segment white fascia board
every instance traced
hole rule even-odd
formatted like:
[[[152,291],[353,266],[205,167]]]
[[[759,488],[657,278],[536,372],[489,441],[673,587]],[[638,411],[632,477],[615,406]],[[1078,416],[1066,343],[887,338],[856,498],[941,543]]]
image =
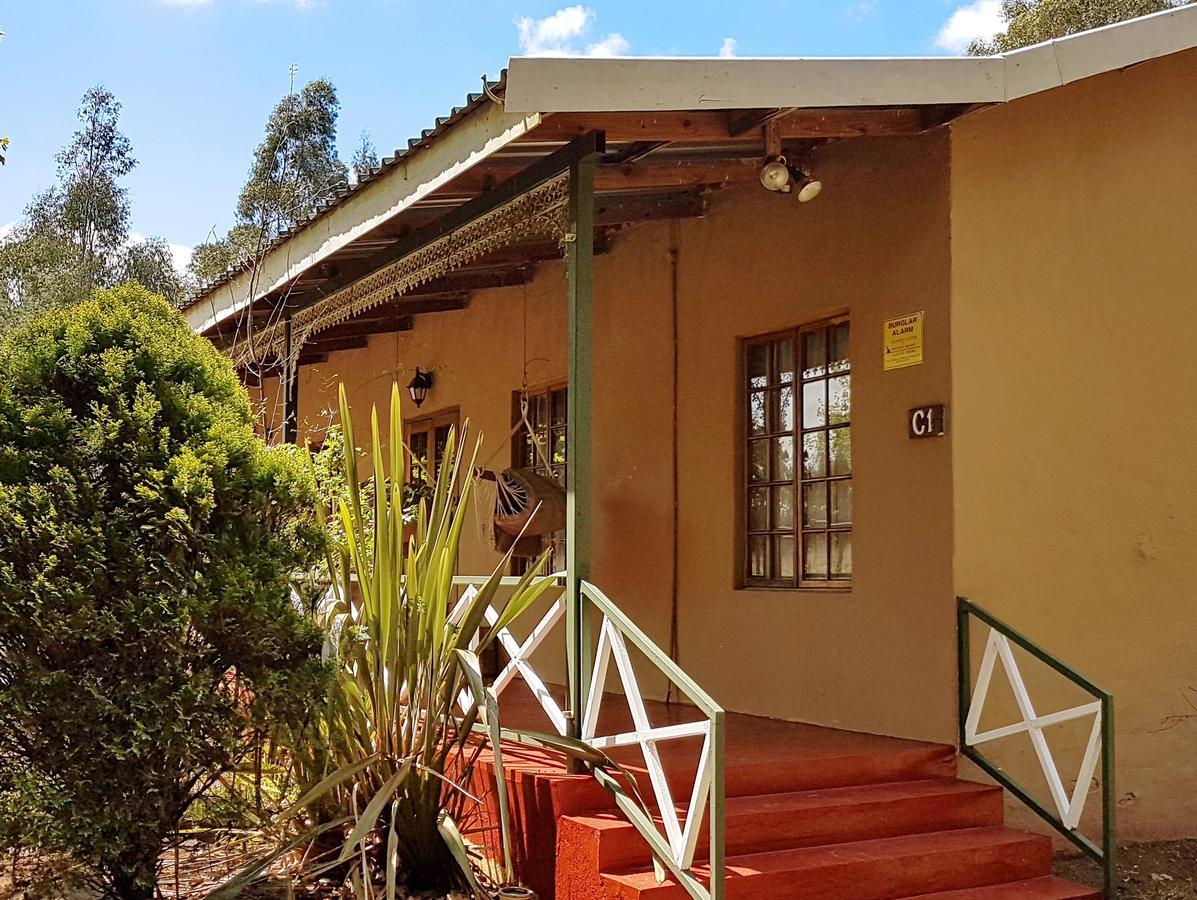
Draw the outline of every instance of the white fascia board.
[[[673,111],[801,107],[892,106],[934,103],[968,103],[997,102],[1003,99],[1003,61],[991,57],[871,58],[554,58],[515,57],[510,60],[505,101],[507,111],[572,112]]]
[[[805,107],[895,106],[941,104],[1001,103],[1163,56],[1197,47],[1197,4],[1191,4],[999,55],[986,57],[840,58],[594,58],[517,57],[510,60],[505,103],[510,112],[634,112]]]
[[[189,325],[200,333],[231,319],[251,304],[251,290],[255,298],[283,287],[323,259],[424,198],[492,154],[540,124],[541,116],[508,113],[497,103],[489,103],[447,130],[428,147],[417,151],[268,252],[260,265],[255,283],[251,284],[251,272],[245,270],[198,298],[184,311]]]
[[[1197,47],[1197,4],[1168,10],[1013,51],[1005,55],[1006,100],[1011,100],[1150,60]]]

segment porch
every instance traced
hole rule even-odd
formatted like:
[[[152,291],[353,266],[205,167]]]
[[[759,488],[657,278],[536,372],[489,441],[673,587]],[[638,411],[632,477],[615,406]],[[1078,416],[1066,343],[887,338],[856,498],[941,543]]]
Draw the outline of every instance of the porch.
[[[554,701],[550,725],[627,763],[657,805],[652,816],[612,797],[610,779],[566,775],[559,759],[514,748],[511,779],[525,827],[527,879],[548,897],[819,896],[901,897],[963,890],[974,896],[1091,896],[1050,880],[1050,841],[1003,830],[1000,792],[956,781],[957,621],[952,597],[951,436],[912,442],[905,421],[910,408],[945,401],[950,393],[948,155],[944,125],[963,105],[842,111],[748,110],[712,118],[693,113],[555,116],[519,126],[484,97],[449,120],[519,133],[465,166],[444,167],[400,214],[357,234],[324,263],[280,282],[237,312],[237,327],[218,339],[240,363],[270,431],[283,440],[320,440],[338,383],[362,409],[422,371],[434,373],[425,408],[408,412],[408,438],[436,463],[438,435],[467,421],[488,435],[484,466],[537,465],[566,481],[565,594],[555,620],[519,631],[513,651],[560,621],[564,649],[541,669],[540,699]],[[892,371],[880,362],[883,322],[917,311],[925,324],[919,364]],[[784,157],[818,174],[828,187],[814,205],[762,187],[760,161]],[[461,557],[472,571],[490,571],[497,558],[483,529]],[[613,617],[648,659],[621,660],[602,622]],[[659,886],[648,867],[650,850],[671,866],[674,882]],[[534,710],[504,694],[505,726]],[[811,423],[793,387],[817,387]],[[609,590],[626,614],[586,593],[586,583]],[[672,687],[682,686],[702,711],[669,703]],[[833,512],[835,486],[847,486],[846,518]],[[833,428],[851,452],[833,463]],[[540,399],[546,412],[537,422],[524,413]],[[809,335],[822,335],[822,350],[807,350]],[[622,691],[608,696],[617,667]]]
[[[1005,827],[1002,788],[959,778],[954,746],[884,737],[733,713],[726,716],[725,896],[729,898],[804,898],[957,897],[1094,898],[1102,892],[1053,877],[1051,839]],[[517,834],[517,867],[522,879],[544,899],[653,898],[684,900],[690,895],[672,878],[660,883],[652,871],[650,847],[591,776],[569,774],[562,755],[513,743],[504,748],[503,761]],[[673,797],[690,798],[700,759],[700,740],[677,740],[656,744]],[[493,764],[484,760],[478,787],[487,801],[472,825],[474,839],[492,843],[498,827]],[[514,690],[503,697],[504,724],[517,729],[544,727],[542,710],[526,691]],[[623,695],[608,695],[598,728],[603,735],[636,730]],[[645,701],[653,726],[664,729],[693,721],[699,710],[683,704]],[[648,791],[652,779],[638,746],[613,749],[610,754]],[[701,828],[693,871],[701,885],[709,882],[710,832]],[[683,822],[689,810],[684,800],[676,808]]]

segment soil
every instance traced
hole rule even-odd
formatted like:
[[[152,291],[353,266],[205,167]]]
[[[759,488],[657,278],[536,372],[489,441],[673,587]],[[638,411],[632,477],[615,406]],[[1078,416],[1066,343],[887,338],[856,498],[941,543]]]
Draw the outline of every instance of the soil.
[[[1118,864],[1119,883],[1118,894],[1119,900],[1197,900],[1197,839],[1136,844],[1119,847]],[[1096,886],[1101,886],[1101,874],[1096,864],[1082,856],[1058,860],[1055,867],[1056,875],[1076,882]]]
[[[1127,845],[1119,849],[1119,899],[1124,900],[1197,900],[1197,839]],[[25,859],[21,865],[19,886],[13,883],[11,858],[0,859],[0,900],[92,900],[94,893],[70,887],[70,868],[52,859]],[[1057,859],[1055,870],[1059,876],[1079,883],[1101,886],[1101,874],[1096,864],[1082,857]],[[289,897],[302,898],[315,896],[310,892],[296,891],[292,894],[282,886],[273,890],[266,887],[245,895],[246,900],[262,900]]]

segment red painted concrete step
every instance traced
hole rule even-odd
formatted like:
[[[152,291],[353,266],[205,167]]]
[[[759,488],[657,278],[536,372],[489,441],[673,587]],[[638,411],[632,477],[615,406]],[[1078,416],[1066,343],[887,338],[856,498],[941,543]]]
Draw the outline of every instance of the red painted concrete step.
[[[1024,900],[1093,900],[1102,896],[1102,892],[1098,889],[1076,884],[1053,876],[1038,878],[985,887],[918,895],[905,900]]]
[[[727,897],[731,900],[890,900],[938,891],[959,891],[1032,879],[1051,874],[1051,839],[998,827],[982,827],[742,855],[728,858]],[[602,875],[607,900],[684,900],[688,896],[680,886],[670,881],[658,885],[651,868],[625,874]]]
[[[934,779],[729,798],[725,808],[727,855],[733,855],[856,841],[933,831],[1000,825],[1003,820],[1003,800],[1001,788],[954,779]],[[564,872],[615,872],[652,864],[648,846],[632,825],[616,812],[593,815],[563,817],[558,824],[558,856],[568,858],[569,864],[558,868]],[[706,853],[708,844],[705,826],[699,847],[700,857]]]

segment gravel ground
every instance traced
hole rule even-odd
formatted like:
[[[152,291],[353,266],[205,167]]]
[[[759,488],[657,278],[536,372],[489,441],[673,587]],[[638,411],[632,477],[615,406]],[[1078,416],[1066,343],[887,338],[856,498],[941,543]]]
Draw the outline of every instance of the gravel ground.
[[[1197,900],[1197,839],[1137,844],[1119,848],[1118,868],[1119,874],[1119,898],[1126,900]],[[1055,868],[1058,875],[1076,882],[1100,886],[1102,880],[1096,864],[1082,857],[1058,860]]]

